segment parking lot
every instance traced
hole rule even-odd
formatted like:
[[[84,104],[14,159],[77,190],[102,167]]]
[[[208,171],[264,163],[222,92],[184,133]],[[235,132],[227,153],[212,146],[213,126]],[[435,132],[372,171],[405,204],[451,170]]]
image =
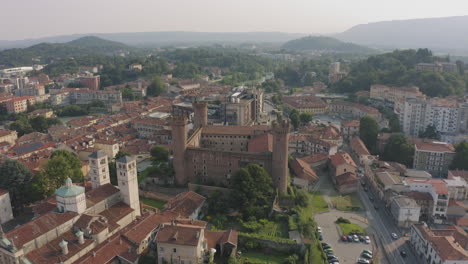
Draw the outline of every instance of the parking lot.
[[[329,212],[317,214],[315,217],[317,224],[322,228],[323,240],[322,242],[328,243],[332,248],[334,252],[334,255],[338,257],[340,264],[347,263],[355,263],[360,254],[364,249],[376,251],[372,249],[374,242],[371,236],[371,244],[366,244],[362,242],[342,242],[340,238],[341,236],[338,225],[334,223],[339,217],[343,217],[349,219],[352,223],[357,224],[361,226],[366,229],[367,233],[369,234],[368,228],[367,224],[361,222],[356,220],[356,215],[353,213],[348,213],[334,210]]]

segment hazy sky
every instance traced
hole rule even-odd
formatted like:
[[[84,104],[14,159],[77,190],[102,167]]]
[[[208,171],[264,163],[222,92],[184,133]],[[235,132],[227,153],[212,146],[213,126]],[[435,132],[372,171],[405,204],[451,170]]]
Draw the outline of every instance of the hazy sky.
[[[316,0],[123,0],[1,0],[0,39],[10,40],[79,33],[139,32],[150,31],[194,31],[217,32],[272,31],[310,33],[333,33],[343,31],[357,24],[387,20],[468,15],[468,1],[464,0]]]

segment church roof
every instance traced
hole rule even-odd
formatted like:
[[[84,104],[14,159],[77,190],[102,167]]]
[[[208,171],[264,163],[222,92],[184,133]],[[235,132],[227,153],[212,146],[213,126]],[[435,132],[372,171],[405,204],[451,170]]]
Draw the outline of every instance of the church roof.
[[[56,190],[56,195],[60,196],[61,197],[74,197],[79,195],[85,192],[85,188],[80,186],[74,185],[73,185],[71,180],[69,177],[66,182],[66,185]]]

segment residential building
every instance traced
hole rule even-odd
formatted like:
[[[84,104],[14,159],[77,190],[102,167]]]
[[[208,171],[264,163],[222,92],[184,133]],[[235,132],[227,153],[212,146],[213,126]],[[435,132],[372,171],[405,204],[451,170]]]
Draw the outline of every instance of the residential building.
[[[331,155],[335,154],[338,150],[337,145],[328,142],[311,136],[296,135],[292,135],[289,139],[288,149],[290,154],[297,156],[307,156],[320,153],[327,155]]]
[[[0,225],[5,223],[13,219],[13,215],[10,197],[9,192],[6,190],[0,189]],[[2,260],[1,256],[0,260]],[[1,225],[0,228],[1,230]]]
[[[223,120],[225,124],[242,126],[254,124],[259,124],[264,114],[264,101],[263,97],[264,95],[262,89],[245,89],[240,92],[236,92],[229,96],[229,100],[227,102],[223,103],[221,116],[223,116]]]
[[[455,155],[455,151],[454,147],[450,144],[443,142],[417,142],[415,145],[415,151],[413,164],[413,168],[419,170],[425,170],[429,172],[434,177],[446,177],[448,173],[448,169]]]
[[[17,132],[13,130],[3,129],[1,130],[0,131],[0,142],[7,142],[12,145],[14,145],[16,144],[17,136]]]
[[[435,223],[441,223],[445,221],[450,197],[449,196],[449,192],[447,187],[447,183],[440,179],[409,179],[405,181],[410,191],[415,191],[419,192],[428,193],[432,196],[433,204],[432,213],[431,211],[430,215]]]
[[[360,122],[359,120],[351,120],[347,121],[341,121],[341,130],[340,130],[342,135],[345,140],[349,140],[354,137],[359,136],[359,132]]]
[[[68,89],[70,92],[70,104],[87,104],[97,100],[101,101],[104,103],[109,105],[117,103],[123,103],[122,95],[120,91],[103,91],[99,90],[77,89]]]
[[[107,137],[103,138],[95,139],[94,143],[94,147],[101,150],[102,151],[111,159],[115,158],[115,157],[119,151],[119,142],[114,139],[111,139]]]
[[[347,76],[347,72],[341,71],[340,66],[341,66],[340,62],[334,62],[330,64],[329,69],[329,73],[328,78],[330,83],[335,83]]]
[[[353,160],[349,154],[345,152],[339,152],[330,156],[329,169],[329,174],[333,182],[340,193],[344,194],[354,192],[357,190],[358,180],[356,176],[357,167]]]
[[[468,264],[468,254],[467,250],[468,246],[468,234],[460,228],[451,226],[445,229],[431,229],[424,223],[416,224],[411,227],[411,233],[410,242],[412,247],[415,251],[417,256],[421,263],[440,264]]]
[[[416,64],[415,69],[418,71],[425,71],[440,72],[444,72],[453,73],[457,72],[457,65],[453,63],[444,63],[436,62],[434,63],[420,63]]]
[[[34,105],[35,101],[34,97],[28,96],[24,96],[22,97],[15,97],[9,100],[6,104],[7,112],[11,114],[12,113],[18,113],[27,112],[28,104],[30,105]]]
[[[419,222],[420,212],[420,206],[412,199],[408,197],[402,196],[398,196],[393,199],[391,205],[391,212],[394,219],[396,223],[399,227],[408,228],[412,225]]]
[[[378,157],[371,155],[369,151],[363,142],[359,137],[353,137],[350,142],[350,145],[352,153],[359,161],[359,165],[369,164],[369,165],[373,163],[374,160],[378,160]]]
[[[99,90],[100,84],[100,76],[98,75],[94,76],[88,76],[80,77],[79,81],[82,85],[90,90],[95,91]]]
[[[327,104],[321,99],[314,96],[289,96],[287,97],[283,97],[283,100],[285,108],[290,110],[294,109],[301,113],[321,114],[326,113],[327,109]]]
[[[45,89],[43,85],[39,84],[35,85],[33,85],[29,87],[23,87],[25,88],[15,90],[15,96],[21,97],[22,96],[41,96],[45,95]]]
[[[290,166],[296,176],[301,179],[306,180],[308,185],[312,184],[318,181],[319,177],[316,173],[314,169],[305,161],[299,158],[295,158],[290,162]]]
[[[333,114],[341,114],[346,116],[350,116],[350,117],[359,119],[365,116],[369,116],[373,117],[377,122],[381,121],[382,116],[378,109],[373,107],[360,104],[342,101],[335,101],[330,103],[328,107],[328,111]]]
[[[143,70],[143,66],[141,64],[135,63],[130,65],[129,66],[129,70],[132,71],[141,71]]]
[[[140,138],[154,138],[161,134],[162,131],[169,131],[170,129],[170,125],[167,120],[145,117],[147,118],[137,118],[131,121],[132,127],[136,129]]]

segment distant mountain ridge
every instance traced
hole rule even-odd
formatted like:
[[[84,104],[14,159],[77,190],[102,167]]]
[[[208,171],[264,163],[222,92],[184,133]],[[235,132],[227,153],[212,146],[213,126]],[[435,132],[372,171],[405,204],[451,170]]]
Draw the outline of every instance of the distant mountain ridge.
[[[283,43],[290,40],[306,36],[306,34],[298,33],[266,32],[229,32],[225,33],[219,32],[136,32],[132,33],[107,33],[85,34],[66,35],[60,36],[21,40],[8,41],[6,40],[0,40],[0,49],[17,48],[22,48],[45,42],[50,43],[63,43],[72,41],[79,38],[91,35],[104,39],[123,43],[132,46],[142,46],[147,47],[152,46],[156,47],[161,46],[178,44],[179,45],[194,43],[204,44],[223,43]]]
[[[351,43],[344,42],[337,39],[331,37],[321,36],[309,36],[303,38],[292,40],[284,44],[282,48],[287,50],[304,51],[325,51],[347,53],[375,53],[376,50],[366,47],[358,45]]]
[[[341,40],[374,47],[391,49],[398,48],[429,48],[437,52],[456,53],[461,53],[468,54],[468,16],[459,16],[455,17],[433,18],[403,20],[387,21],[358,25],[344,32],[335,35],[333,36]]]
[[[0,64],[11,66],[16,66],[29,65],[33,63],[33,59],[40,59],[35,63],[48,63],[52,60],[78,56],[97,55],[113,55],[119,52],[129,52],[136,49],[118,42],[106,40],[93,36],[87,36],[65,43],[40,43],[27,48],[22,48],[8,49],[0,52]]]

